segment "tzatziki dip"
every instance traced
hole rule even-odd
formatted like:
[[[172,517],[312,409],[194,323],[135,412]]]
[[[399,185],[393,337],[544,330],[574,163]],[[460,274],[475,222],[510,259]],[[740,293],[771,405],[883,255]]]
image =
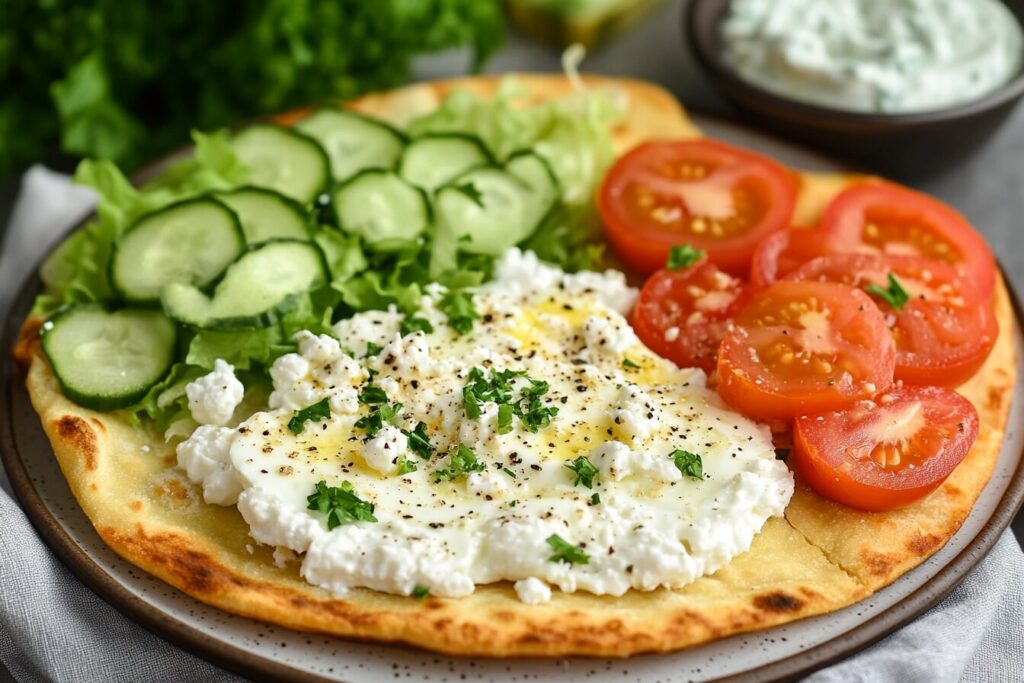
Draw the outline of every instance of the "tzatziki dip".
[[[850,111],[896,114],[935,110],[979,99],[1013,79],[1021,71],[1024,42],[1021,26],[1008,8],[996,0],[733,0],[721,28],[724,57],[742,79],[788,98]]]

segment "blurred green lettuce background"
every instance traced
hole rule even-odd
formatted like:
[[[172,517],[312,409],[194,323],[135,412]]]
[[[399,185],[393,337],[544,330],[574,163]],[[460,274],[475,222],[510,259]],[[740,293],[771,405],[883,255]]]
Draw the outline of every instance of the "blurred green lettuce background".
[[[208,130],[257,115],[397,85],[408,78],[412,58],[423,53],[465,46],[471,51],[473,68],[478,68],[502,43],[503,18],[499,0],[175,0],[166,3],[117,0],[3,0],[0,12],[0,179],[58,149],[67,155],[110,159],[129,170],[187,141],[190,128]]]

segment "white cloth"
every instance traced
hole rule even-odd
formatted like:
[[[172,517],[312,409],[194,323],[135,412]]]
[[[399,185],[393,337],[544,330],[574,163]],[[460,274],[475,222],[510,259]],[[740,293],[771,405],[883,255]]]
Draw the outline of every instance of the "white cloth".
[[[0,659],[17,681],[229,681],[237,678],[171,645],[128,620],[77,581],[41,541],[12,497],[5,474],[0,470]],[[920,618],[861,653],[808,677],[815,683],[841,683],[973,681],[1020,681],[1024,676],[1024,554],[1008,530],[990,554],[950,595]],[[92,194],[70,184],[66,177],[35,166],[26,173],[0,258],[0,315],[4,315],[15,287],[33,267],[41,253],[92,205]]]

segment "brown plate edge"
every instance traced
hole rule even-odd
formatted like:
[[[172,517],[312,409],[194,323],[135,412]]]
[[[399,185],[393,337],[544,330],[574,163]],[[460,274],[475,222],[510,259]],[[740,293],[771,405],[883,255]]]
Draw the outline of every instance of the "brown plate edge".
[[[0,380],[6,407],[0,414],[0,461],[6,470],[12,489],[31,523],[47,545],[78,579],[114,608],[150,632],[184,650],[239,675],[271,680],[324,683],[338,679],[322,677],[220,641],[169,615],[128,591],[90,557],[63,528],[34,487],[15,444],[12,413],[18,378],[10,351],[19,338],[20,328],[41,285],[38,276],[39,263],[19,289],[5,319],[0,340]],[[1024,460],[1022,456],[1006,490],[991,516],[970,543],[928,582],[879,615],[826,642],[761,667],[713,680],[717,683],[738,683],[794,680],[861,651],[923,614],[947,595],[986,557],[1024,504]],[[170,153],[142,170],[132,178],[133,184],[142,184],[189,151],[189,147]],[[1015,332],[1020,343],[1024,313],[1020,297],[1001,267],[1016,319]],[[96,216],[92,212],[68,231],[73,231]],[[745,127],[718,120],[724,127]],[[804,152],[798,145],[782,143]]]

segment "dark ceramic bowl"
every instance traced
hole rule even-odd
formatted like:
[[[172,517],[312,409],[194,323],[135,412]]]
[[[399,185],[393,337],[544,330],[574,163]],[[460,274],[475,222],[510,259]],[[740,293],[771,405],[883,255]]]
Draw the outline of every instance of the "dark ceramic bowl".
[[[690,0],[684,19],[684,30],[697,61],[720,90],[753,124],[781,135],[845,157],[875,171],[903,178],[919,178],[948,168],[967,157],[993,133],[1012,111],[1024,93],[1024,71],[1002,87],[981,99],[939,110],[919,113],[886,115],[869,113],[858,113],[798,102],[771,92],[740,78],[723,58],[720,25],[731,0]],[[1007,0],[1008,7],[1024,26],[1024,0]]]

